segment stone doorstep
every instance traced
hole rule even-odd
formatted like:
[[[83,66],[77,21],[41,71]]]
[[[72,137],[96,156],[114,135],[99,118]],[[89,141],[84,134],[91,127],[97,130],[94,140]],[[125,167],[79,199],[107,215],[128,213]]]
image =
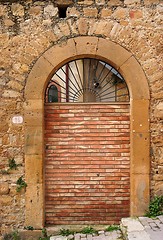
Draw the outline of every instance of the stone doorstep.
[[[62,229],[68,229],[73,230],[80,231],[87,225],[55,225],[57,226],[50,227],[46,227],[47,233],[52,236],[51,239],[60,240],[71,240],[71,238],[70,236],[66,237],[59,235],[59,230]],[[40,238],[38,237],[43,237],[41,228],[40,230],[28,230],[22,229],[24,230],[19,230],[19,235],[20,233],[21,240],[37,240]],[[91,227],[92,227],[98,231],[99,231],[99,234],[103,234],[104,233],[104,229],[109,225],[91,225]],[[86,237],[86,234],[84,234],[83,233],[83,238],[84,236],[85,235]],[[76,235],[82,235],[77,233]]]
[[[40,236],[41,238],[42,236],[42,230],[20,230],[19,232],[21,239],[22,240],[38,240]]]

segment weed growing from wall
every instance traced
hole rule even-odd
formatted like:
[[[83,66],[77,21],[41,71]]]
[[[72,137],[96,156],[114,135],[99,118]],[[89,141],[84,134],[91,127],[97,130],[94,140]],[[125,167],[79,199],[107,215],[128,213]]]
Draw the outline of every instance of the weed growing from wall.
[[[27,187],[27,183],[23,180],[23,176],[22,176],[17,180],[16,185],[17,183],[17,189],[16,187],[17,192],[20,192],[22,189]]]
[[[149,208],[146,214],[144,215],[151,218],[152,218],[163,214],[163,196],[155,196],[151,201],[149,205]]]

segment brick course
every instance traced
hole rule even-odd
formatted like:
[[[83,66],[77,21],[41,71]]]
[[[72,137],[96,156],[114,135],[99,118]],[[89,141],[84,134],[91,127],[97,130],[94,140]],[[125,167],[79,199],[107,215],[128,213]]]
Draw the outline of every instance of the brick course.
[[[80,105],[74,104],[65,105],[59,104],[46,104],[45,109],[45,132],[46,154],[45,160],[46,206],[46,224],[100,224],[117,223],[123,216],[129,216],[129,212],[130,200],[129,196],[130,192],[130,181],[129,174],[130,162],[129,143],[130,139],[129,134],[129,105],[125,104],[99,105],[84,104]]]

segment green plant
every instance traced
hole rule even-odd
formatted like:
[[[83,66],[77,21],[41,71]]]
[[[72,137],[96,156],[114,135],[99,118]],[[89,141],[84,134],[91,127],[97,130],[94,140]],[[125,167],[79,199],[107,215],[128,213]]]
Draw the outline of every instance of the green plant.
[[[17,164],[14,158],[10,158],[9,160],[8,158],[8,169],[2,170],[1,171],[2,174],[9,174],[10,170],[15,170],[19,167],[17,166],[21,166],[21,164]]]
[[[17,166],[21,166],[21,164],[18,164],[16,163],[14,158],[12,158],[8,160],[9,169],[12,170],[13,169],[15,170],[19,167]]]
[[[13,240],[20,240],[21,239],[19,233],[16,231],[14,231],[12,235],[13,235]]]
[[[19,231],[14,231],[14,232],[6,234],[3,236],[3,240],[21,240],[20,236],[18,232]]]
[[[86,234],[96,234],[99,232],[93,228],[94,227],[88,226],[84,228],[83,228],[81,232],[81,233]]]
[[[20,192],[22,188],[26,188],[27,187],[27,183],[23,180],[23,176],[22,176],[17,180],[16,184],[18,185],[16,189],[18,193],[19,192]]]
[[[48,236],[47,231],[44,227],[42,230],[42,233],[43,237],[40,237],[39,240],[50,240],[50,236]]]
[[[1,170],[1,174],[6,175],[4,174],[9,174],[9,169],[5,170]]]
[[[67,236],[72,235],[75,233],[73,230],[65,229],[60,229],[60,230],[59,234],[63,236]]]
[[[158,216],[163,214],[163,196],[155,196],[151,201],[149,205],[148,211],[146,212],[145,216],[150,217],[150,218]]]
[[[110,232],[116,230],[120,230],[120,226],[118,225],[112,225],[108,226],[105,230],[105,231],[109,231]]]
[[[29,225],[30,226],[25,226],[24,229],[29,230],[34,230],[34,227],[33,227]]]

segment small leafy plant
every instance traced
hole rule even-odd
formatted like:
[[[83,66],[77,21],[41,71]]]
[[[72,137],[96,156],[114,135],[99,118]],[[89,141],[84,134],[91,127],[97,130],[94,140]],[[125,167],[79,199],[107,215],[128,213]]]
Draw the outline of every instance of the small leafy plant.
[[[72,235],[76,232],[75,231],[68,229],[62,229],[64,228],[60,229],[59,234],[63,236],[67,236]]]
[[[17,183],[17,189],[16,187],[17,192],[20,192],[22,188],[26,188],[27,187],[27,183],[23,180],[23,176],[22,176],[17,180],[16,185]]]
[[[29,230],[34,230],[34,227],[29,225],[30,226],[25,226],[24,229]]]
[[[118,225],[111,225],[109,226],[104,230],[110,232],[112,231],[119,230],[120,230],[120,226]]]
[[[14,232],[6,234],[3,236],[3,240],[21,240],[20,236],[18,232],[19,231],[14,231]]]
[[[146,216],[152,218],[154,218],[155,217],[163,214],[163,196],[155,196],[151,201],[149,205],[149,208],[145,215]]]
[[[88,226],[84,228],[83,228],[81,232],[81,233],[86,234],[96,234],[99,232],[93,228],[94,227]]]
[[[21,164],[17,164],[14,158],[12,158],[8,160],[9,170],[13,170],[12,169],[16,170],[18,167],[19,166],[21,166]]]
[[[43,237],[40,237],[39,240],[50,240],[50,236],[48,236],[47,231],[44,227],[42,230],[42,233]]]
[[[21,166],[21,164],[17,164],[14,158],[10,158],[9,160],[8,158],[8,168],[6,170],[2,170],[1,173],[4,174],[9,174],[10,170],[17,170],[18,166]]]

